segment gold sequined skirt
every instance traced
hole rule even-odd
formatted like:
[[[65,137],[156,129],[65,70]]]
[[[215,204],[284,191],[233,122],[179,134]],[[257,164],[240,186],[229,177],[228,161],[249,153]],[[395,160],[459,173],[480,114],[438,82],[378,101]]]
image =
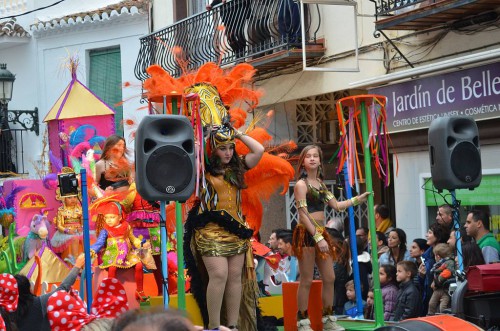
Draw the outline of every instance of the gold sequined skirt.
[[[226,257],[236,255],[243,253],[248,250],[249,240],[247,239],[241,239],[236,235],[229,232],[222,227],[215,223],[208,223],[205,227],[194,230],[194,238],[197,251],[203,256],[219,256]]]

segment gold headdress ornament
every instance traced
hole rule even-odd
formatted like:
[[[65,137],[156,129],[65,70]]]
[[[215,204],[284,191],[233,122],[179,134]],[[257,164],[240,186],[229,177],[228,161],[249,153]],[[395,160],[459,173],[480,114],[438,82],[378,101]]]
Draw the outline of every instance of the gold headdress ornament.
[[[200,97],[200,120],[205,132],[210,137],[210,147],[214,148],[223,144],[234,143],[234,136],[235,132],[231,123],[237,121],[238,127],[243,124],[240,118],[236,118],[244,111],[238,108],[238,103],[245,102],[251,112],[258,105],[258,101],[263,92],[259,90],[254,90],[251,85],[256,71],[251,65],[242,63],[235,66],[229,71],[221,69],[217,64],[211,62],[203,65],[195,72],[187,73],[178,78],[174,78],[158,65],[154,65],[148,68],[147,72],[151,77],[144,82],[144,88],[149,99],[153,100],[168,95],[173,91],[184,91],[185,95],[195,93]],[[231,113],[227,110],[231,108]],[[233,113],[238,113],[234,117]]]

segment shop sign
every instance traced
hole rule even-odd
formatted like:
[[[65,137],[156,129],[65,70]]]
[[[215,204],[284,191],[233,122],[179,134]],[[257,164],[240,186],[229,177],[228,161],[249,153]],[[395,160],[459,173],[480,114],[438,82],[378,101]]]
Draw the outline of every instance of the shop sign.
[[[389,132],[397,132],[428,128],[433,119],[445,116],[469,116],[476,120],[482,120],[500,117],[500,62],[487,65],[410,81],[403,83],[372,89],[368,93],[387,96],[387,127]]]
[[[456,190],[456,198],[461,201],[461,206],[481,206],[479,205],[494,206],[499,205],[500,189],[500,175],[483,175],[480,186],[479,186],[473,190],[461,189]],[[426,206],[439,206],[446,203],[451,203],[451,196],[448,190],[444,190],[441,194],[438,194],[432,183],[432,179],[428,178],[425,183],[425,198]]]

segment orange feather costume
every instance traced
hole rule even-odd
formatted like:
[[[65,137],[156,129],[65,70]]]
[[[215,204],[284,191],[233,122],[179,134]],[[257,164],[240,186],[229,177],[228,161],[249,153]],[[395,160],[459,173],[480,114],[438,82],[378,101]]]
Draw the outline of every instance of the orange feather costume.
[[[294,176],[293,167],[284,159],[266,152],[255,167],[246,171],[244,157],[250,152],[248,148],[240,139],[235,140],[236,132],[234,128],[238,128],[245,124],[247,113],[240,105],[244,105],[251,113],[257,106],[262,92],[251,87],[255,69],[247,64],[240,64],[227,71],[222,69],[213,63],[206,63],[197,72],[187,73],[177,79],[172,77],[159,66],[151,66],[147,71],[151,77],[143,83],[149,100],[161,100],[168,95],[183,93],[182,113],[190,118],[195,130],[200,153],[197,154],[199,183],[201,183],[199,203],[192,208],[185,224],[184,249],[186,263],[191,280],[191,288],[196,299],[206,326],[210,323],[215,324],[219,313],[224,325],[224,314],[220,314],[226,308],[211,306],[210,321],[207,307],[207,285],[209,277],[201,256],[227,257],[245,254],[241,281],[241,301],[239,307],[228,307],[238,312],[238,330],[243,331],[255,331],[261,328],[256,305],[258,292],[256,281],[251,248],[249,244],[251,236],[259,231],[263,214],[262,199],[268,199],[281,186],[285,187],[282,193],[287,191],[289,182]],[[236,152],[229,163],[222,166],[219,159],[205,157],[212,154],[211,149],[234,143]],[[252,129],[245,133],[263,145],[271,141],[271,137],[263,128],[254,128],[251,124]],[[205,159],[210,160],[209,168],[205,173],[204,165]],[[209,137],[205,145],[204,133]],[[208,299],[216,297],[212,292]],[[237,155],[243,157],[240,161]]]
[[[210,62],[200,67],[198,71],[185,74],[178,78],[171,77],[164,69],[157,65],[150,66],[147,71],[151,77],[144,82],[147,97],[151,100],[161,100],[163,96],[170,95],[174,91],[184,91],[189,87],[200,83],[204,83],[215,86],[225,106],[229,108],[229,114],[233,127],[238,128],[244,126],[248,113],[240,107],[242,103],[246,104],[251,112],[258,106],[259,100],[263,93],[261,90],[254,90],[251,86],[256,71],[251,65],[243,63],[235,66],[229,71],[224,70],[214,63]],[[288,188],[289,181],[294,178],[294,170],[288,161],[282,158],[265,152],[263,157],[256,167],[245,173],[245,181],[247,188],[242,191],[242,209],[249,227],[253,229],[255,234],[259,231],[262,221],[263,211],[262,200],[267,200],[282,186],[281,194],[285,194]],[[256,128],[246,133],[264,145],[271,141],[272,137],[262,128]],[[236,150],[239,155],[246,155],[250,150],[240,141],[236,141]],[[203,123],[208,126],[215,123]]]

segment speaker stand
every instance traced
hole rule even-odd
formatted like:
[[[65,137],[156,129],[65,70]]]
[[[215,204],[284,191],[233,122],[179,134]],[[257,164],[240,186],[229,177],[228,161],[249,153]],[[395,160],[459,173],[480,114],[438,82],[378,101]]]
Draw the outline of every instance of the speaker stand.
[[[456,194],[455,189],[449,190],[450,193],[452,198],[452,204],[453,226],[454,231],[455,229],[456,245],[457,253],[459,268],[460,271],[463,271],[463,263],[462,248],[461,241],[459,213],[460,201],[456,199]]]
[[[166,201],[160,201],[160,229],[161,251],[161,261],[163,281],[163,302],[164,310],[167,310],[169,305],[168,282],[168,267],[167,246],[167,242],[166,219]]]

